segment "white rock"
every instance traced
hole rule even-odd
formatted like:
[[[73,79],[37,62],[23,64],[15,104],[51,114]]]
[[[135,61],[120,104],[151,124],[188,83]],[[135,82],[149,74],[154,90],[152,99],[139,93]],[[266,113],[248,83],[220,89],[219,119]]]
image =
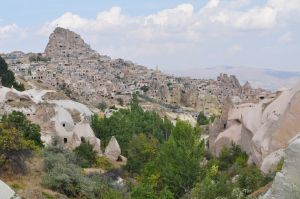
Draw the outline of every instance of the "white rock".
[[[12,198],[15,194],[15,192],[6,184],[2,181],[0,179],[0,199],[8,199]],[[19,199],[21,198],[17,196],[15,199]]]
[[[106,147],[104,155],[109,159],[111,160],[116,161],[121,154],[121,150],[119,145],[115,137],[113,135],[112,137],[107,147]]]

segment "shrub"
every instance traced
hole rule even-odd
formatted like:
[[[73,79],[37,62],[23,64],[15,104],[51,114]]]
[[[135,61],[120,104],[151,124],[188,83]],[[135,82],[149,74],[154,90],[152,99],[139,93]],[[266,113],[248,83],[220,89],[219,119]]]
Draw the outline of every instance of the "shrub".
[[[68,196],[73,197],[86,196],[91,197],[95,194],[93,194],[94,188],[93,183],[82,175],[80,168],[73,164],[58,156],[58,160],[52,169],[46,173],[43,177],[42,181],[42,185],[64,193]]]
[[[242,189],[249,190],[249,194],[262,187],[269,183],[269,182],[273,180],[269,178],[269,175],[266,175],[261,172],[255,165],[248,165],[248,167],[244,168],[242,168],[239,174],[237,182],[238,182],[238,187]]]
[[[82,143],[77,147],[74,149],[75,154],[79,157],[83,158],[83,160],[81,162],[81,167],[84,168],[90,167],[96,163],[96,159],[97,153],[93,148],[95,147],[88,142],[83,142],[85,143]]]
[[[98,104],[97,107],[98,109],[103,110],[101,109],[106,109],[107,107],[107,106],[106,102],[102,102]]]
[[[131,198],[136,199],[144,198],[151,199],[158,199],[158,197],[156,196],[154,191],[150,185],[146,184],[142,184],[138,186],[131,192]]]
[[[19,184],[14,184],[10,186],[13,188],[18,189],[23,189],[22,186],[21,188]]]
[[[57,135],[52,137],[52,143],[44,149],[42,153],[44,156],[44,166],[46,173],[43,177],[42,181],[42,185],[53,189],[66,194],[67,196],[74,197],[78,197],[85,196],[92,197],[95,195],[93,194],[94,188],[93,183],[82,175],[80,168],[76,165],[78,161],[76,154],[71,152],[70,150],[63,147],[63,142],[62,138]]]
[[[236,162],[241,164],[240,166],[244,167],[247,166],[248,155],[244,152],[241,151],[241,148],[232,141],[231,143],[231,147],[230,148],[224,147],[219,155],[218,162],[219,170],[222,171],[226,170],[227,169]]]
[[[109,164],[109,162],[106,158],[105,156],[100,156],[102,157],[96,156],[96,160],[95,167],[101,168],[105,170],[107,170],[111,168],[112,166],[110,162]]]

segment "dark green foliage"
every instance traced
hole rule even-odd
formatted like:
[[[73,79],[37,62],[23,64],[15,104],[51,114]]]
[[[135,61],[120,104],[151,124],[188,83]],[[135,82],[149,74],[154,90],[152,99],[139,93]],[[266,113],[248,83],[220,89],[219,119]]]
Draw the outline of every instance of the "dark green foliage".
[[[74,150],[75,154],[79,157],[83,158],[83,160],[81,162],[81,167],[84,168],[92,167],[95,163],[96,165],[96,157],[97,153],[93,148],[95,147],[88,142],[83,142],[85,143],[81,143],[80,146],[76,147]]]
[[[251,193],[259,189],[259,188],[264,186],[273,180],[273,179],[268,176],[270,175],[266,175],[261,172],[255,165],[249,165],[248,167],[244,168],[243,167],[239,173],[238,180],[238,184],[239,188],[249,190],[249,192],[247,193]]]
[[[203,111],[201,111],[198,116],[197,121],[198,124],[200,125],[204,125],[205,124],[206,116],[205,116]]]
[[[146,184],[142,184],[138,186],[132,191],[131,196],[131,198],[135,199],[139,199],[143,198],[148,199],[158,199],[158,198],[155,194],[154,190],[153,189],[150,185]]]
[[[216,174],[216,175],[210,178],[206,178],[202,183],[197,185],[195,189],[194,191],[193,189],[194,194],[200,199],[206,199],[225,198],[231,198],[232,192],[234,188],[234,186],[229,177],[223,174]]]
[[[22,84],[19,85],[15,80],[14,73],[10,70],[8,70],[8,65],[2,57],[0,55],[0,76],[2,79],[2,85],[6,87],[11,87],[13,85],[16,90],[20,91],[24,91],[25,89],[24,85]]]
[[[140,90],[143,90],[143,92],[147,92],[149,89],[149,87],[148,86],[144,86],[140,88],[142,89]]]
[[[109,109],[117,110],[119,109],[115,107],[115,105],[111,106],[110,105]]]
[[[199,126],[193,127],[189,124],[183,121],[177,120],[176,126],[172,131],[171,135],[168,141],[164,143],[164,144],[159,157],[159,166],[165,182],[172,192],[179,196],[181,196],[189,192],[193,188],[199,177],[200,173],[200,162],[204,156],[204,140],[200,141],[201,134]]]
[[[127,163],[125,167],[127,171],[129,171],[133,176],[133,173],[140,173],[140,170],[145,167],[145,164],[152,160],[156,159],[161,148],[161,143],[153,136],[151,134],[147,136],[144,134],[140,134],[139,136],[135,135],[133,137],[129,144],[129,148],[128,159]]]
[[[8,127],[14,127],[18,130],[22,132],[25,139],[34,141],[36,145],[40,147],[44,147],[43,143],[41,139],[41,129],[39,125],[37,124],[31,123],[22,112],[13,110],[11,114],[8,115],[4,114],[1,119],[1,123],[7,123],[8,125]]]
[[[208,118],[206,118],[205,114],[204,116],[204,112],[200,112],[197,119],[197,123],[200,125],[205,125],[209,124],[209,120],[210,122],[211,120],[212,124],[217,116],[213,115],[212,115]],[[219,115],[218,117],[220,117]]]
[[[219,170],[222,171],[226,170],[236,162],[242,166],[246,166],[246,163],[248,159],[248,155],[244,152],[241,151],[241,148],[232,141],[231,143],[231,147],[230,148],[224,147],[219,155],[218,162]]]
[[[117,100],[121,106],[123,106],[124,102],[123,98],[118,98]]]
[[[98,104],[97,107],[98,109],[103,110],[101,109],[106,109],[107,107],[107,106],[106,102],[102,102]]]
[[[104,144],[108,143],[111,137],[115,136],[122,150],[122,154],[127,155],[129,147],[129,143],[132,138],[134,134],[142,134],[148,135],[150,134],[157,138],[162,144],[164,137],[169,137],[170,129],[173,127],[169,120],[163,121],[156,112],[143,111],[141,107],[138,104],[138,99],[135,93],[131,102],[131,110],[127,109],[121,109],[118,111],[114,112],[112,116],[108,118],[104,117],[105,118],[98,119],[98,115],[93,115],[91,125],[97,137],[102,140]]]

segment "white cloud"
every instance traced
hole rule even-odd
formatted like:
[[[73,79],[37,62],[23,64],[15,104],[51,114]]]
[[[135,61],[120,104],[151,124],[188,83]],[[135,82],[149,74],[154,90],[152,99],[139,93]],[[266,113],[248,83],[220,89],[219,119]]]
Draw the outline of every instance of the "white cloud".
[[[233,52],[237,52],[242,50],[242,47],[237,45],[232,46],[231,48],[227,49],[227,51],[233,53]]]
[[[4,21],[4,20],[0,18],[0,22]]]
[[[12,34],[17,32],[19,29],[17,25],[15,24],[11,25],[9,25],[1,27],[0,28],[0,38],[5,38],[12,37]]]
[[[281,42],[289,42],[293,40],[293,34],[290,32],[288,32],[286,33],[279,38],[278,40]]]
[[[235,0],[237,1],[232,1],[229,3],[230,7],[230,8],[237,9],[243,7],[245,7],[251,5],[251,0]]]

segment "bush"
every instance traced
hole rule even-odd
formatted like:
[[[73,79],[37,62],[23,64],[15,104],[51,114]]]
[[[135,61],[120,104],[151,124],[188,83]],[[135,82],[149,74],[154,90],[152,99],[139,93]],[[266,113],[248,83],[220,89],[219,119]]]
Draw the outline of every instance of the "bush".
[[[115,107],[115,105],[111,106],[110,105],[109,109],[117,110],[119,109]]]
[[[146,184],[142,184],[138,186],[132,191],[131,196],[131,198],[136,199],[146,198],[149,199],[158,199],[158,197],[156,196],[154,191],[150,185]]]
[[[98,104],[97,107],[98,109],[102,110],[107,108],[107,106],[106,102],[102,102]]]
[[[42,185],[53,189],[63,193],[71,197],[81,197],[83,196],[92,197],[94,196],[93,192],[95,188],[92,182],[88,179],[83,176],[80,168],[76,165],[78,161],[76,154],[71,152],[70,150],[63,147],[63,140],[58,135],[54,135],[51,144],[43,150],[42,154],[44,155],[44,166],[46,173],[43,177],[42,181]]]
[[[81,167],[84,168],[92,167],[96,162],[97,151],[96,153],[93,148],[95,147],[88,142],[83,142],[85,143],[82,143],[77,147],[74,149],[75,154],[79,157],[83,158],[83,160],[81,162]]]
[[[112,166],[112,164],[107,160],[105,156],[100,156],[102,157],[96,156],[96,162],[95,167],[105,169],[103,170],[107,170],[111,168]]]
[[[248,167],[244,168],[242,168],[239,174],[237,182],[238,182],[238,187],[245,190],[248,190],[248,195],[261,187],[265,186],[267,184],[273,180],[271,179],[270,179],[268,175],[263,174],[255,165],[249,165]]]
[[[220,171],[224,171],[234,164],[235,163],[241,164],[240,166],[244,167],[247,166],[248,155],[244,152],[241,151],[241,148],[232,141],[231,143],[231,147],[230,148],[224,147],[219,155],[218,162],[219,169]]]

